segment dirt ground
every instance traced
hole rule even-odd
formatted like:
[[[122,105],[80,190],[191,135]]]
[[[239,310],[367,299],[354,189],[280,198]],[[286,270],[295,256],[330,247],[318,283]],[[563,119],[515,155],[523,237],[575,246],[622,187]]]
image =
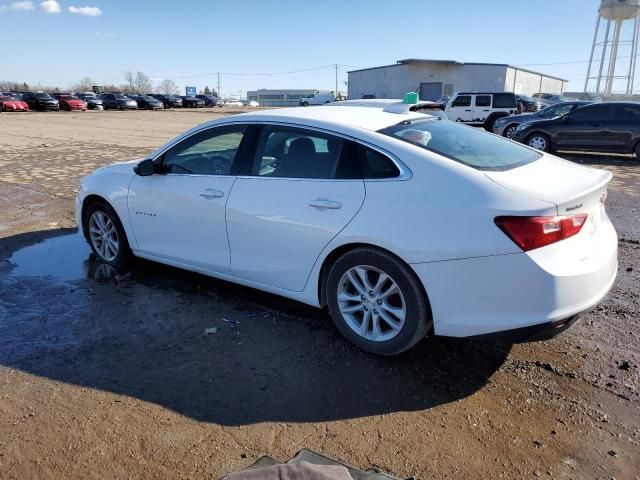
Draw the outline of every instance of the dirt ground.
[[[551,341],[513,346],[472,340],[428,339],[406,355],[390,359],[366,355],[343,340],[325,313],[252,290],[146,262],[137,262],[128,272],[97,264],[74,229],[73,197],[80,178],[102,164],[142,156],[183,130],[220,114],[216,112],[170,111],[162,112],[115,112],[0,114],[0,479],[215,478],[248,465],[264,454],[285,460],[305,446],[364,469],[374,466],[404,478],[435,479],[479,478],[640,479],[640,163],[626,157],[568,156],[571,160],[609,169],[615,173],[607,204],[619,234],[620,264],[618,280],[605,301],[565,334]],[[205,328],[217,327],[216,333],[203,335]]]

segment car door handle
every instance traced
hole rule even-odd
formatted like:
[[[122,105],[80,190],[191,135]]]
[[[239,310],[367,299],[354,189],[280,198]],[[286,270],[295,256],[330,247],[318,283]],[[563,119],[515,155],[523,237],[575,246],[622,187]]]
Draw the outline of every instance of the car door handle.
[[[199,195],[209,200],[211,199],[224,197],[224,192],[212,188],[208,188],[202,193]]]
[[[308,205],[315,208],[322,209],[339,209],[342,207],[342,203],[335,201],[330,200],[321,198],[309,202]]]

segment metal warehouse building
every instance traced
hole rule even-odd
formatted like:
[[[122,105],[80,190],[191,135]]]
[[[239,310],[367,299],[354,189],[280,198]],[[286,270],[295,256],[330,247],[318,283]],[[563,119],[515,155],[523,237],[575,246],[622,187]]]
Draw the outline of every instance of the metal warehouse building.
[[[269,107],[284,106],[298,106],[300,99],[315,93],[330,93],[326,91],[314,89],[287,89],[283,90],[261,89],[254,91],[247,91],[247,101],[258,101],[261,106]]]
[[[449,60],[407,59],[399,60],[397,64],[358,70],[348,72],[349,99],[360,99],[371,94],[377,98],[401,98],[406,92],[413,91],[418,92],[421,100],[436,100],[444,95],[448,96],[457,91],[508,91],[528,95],[544,92],[551,93],[563,93],[567,80],[505,64],[467,63]]]

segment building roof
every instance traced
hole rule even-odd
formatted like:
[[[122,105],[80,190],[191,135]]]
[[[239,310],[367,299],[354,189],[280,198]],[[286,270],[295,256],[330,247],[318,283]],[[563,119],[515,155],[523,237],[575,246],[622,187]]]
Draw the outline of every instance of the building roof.
[[[500,63],[465,62],[461,62],[453,60],[427,59],[410,58],[406,59],[398,60],[396,64],[373,67],[354,70],[347,72],[351,73],[377,69],[384,68],[395,67],[403,65],[416,64],[448,64],[453,66],[476,65],[494,66],[512,68],[521,71],[531,73],[566,82],[570,81],[569,80],[535,71],[508,64]]]

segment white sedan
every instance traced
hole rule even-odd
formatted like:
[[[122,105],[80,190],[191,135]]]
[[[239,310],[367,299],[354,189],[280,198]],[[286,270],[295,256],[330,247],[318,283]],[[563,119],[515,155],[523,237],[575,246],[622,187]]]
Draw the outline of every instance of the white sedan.
[[[615,281],[617,270],[617,235],[604,209],[610,172],[580,166],[481,131],[413,111],[412,105],[392,105],[373,108],[339,105],[264,111],[231,116],[200,125],[162,146],[146,159],[102,167],[83,180],[77,199],[77,222],[97,257],[110,264],[121,264],[134,255],[280,295],[318,307],[327,307],[338,329],[354,344],[375,354],[392,355],[408,350],[427,335],[462,337],[496,335],[517,339],[561,331],[603,298]]]

